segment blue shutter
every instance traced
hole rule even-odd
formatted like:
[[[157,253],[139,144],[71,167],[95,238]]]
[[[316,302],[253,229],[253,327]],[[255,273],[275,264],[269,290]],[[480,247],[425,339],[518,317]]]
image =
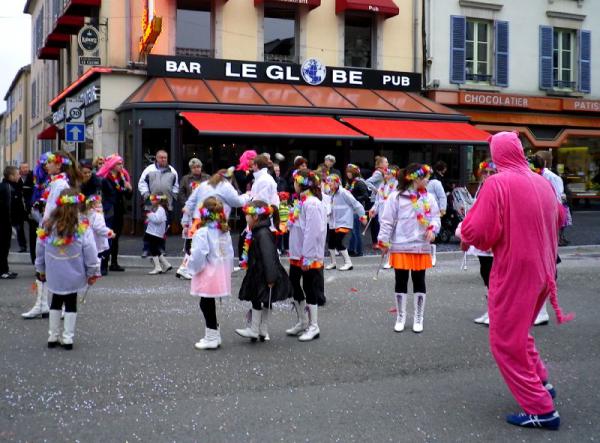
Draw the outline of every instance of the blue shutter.
[[[552,27],[548,26],[540,26],[540,62],[539,81],[540,89],[552,89],[554,85],[553,70],[554,32]]]
[[[495,21],[495,84],[504,87],[508,87],[509,83],[509,25],[507,21]]]
[[[463,16],[451,16],[450,55],[450,83],[465,83],[466,79],[466,71],[465,66],[466,62],[465,58],[466,54],[466,18]]]
[[[578,43],[579,51],[579,91],[587,93],[591,93],[591,31],[583,30],[579,32],[579,45]]]

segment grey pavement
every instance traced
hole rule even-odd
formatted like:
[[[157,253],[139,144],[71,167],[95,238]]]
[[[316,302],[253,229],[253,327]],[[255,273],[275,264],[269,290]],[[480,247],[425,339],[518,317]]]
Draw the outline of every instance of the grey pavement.
[[[488,329],[471,321],[484,310],[483,289],[476,260],[470,260],[467,271],[460,270],[460,254],[440,254],[438,266],[428,273],[428,293],[423,334],[393,333],[393,272],[383,270],[378,281],[373,280],[376,258],[356,258],[353,272],[326,271],[327,304],[319,313],[321,339],[306,344],[285,336],[284,330],[295,321],[286,304],[277,305],[271,322],[271,343],[251,343],[234,334],[234,329],[241,326],[247,305],[232,297],[217,305],[224,345],[217,351],[196,351],[192,345],[202,336],[203,326],[196,299],[188,295],[189,283],[175,279],[173,275],[147,276],[148,268],[135,267],[100,280],[79,308],[74,351],[46,348],[48,320],[21,320],[18,316],[32,304],[30,265],[12,264],[20,278],[0,282],[0,441],[62,441],[335,442],[476,442],[486,441],[569,442],[597,441],[600,435],[597,407],[600,395],[596,376],[600,370],[600,345],[598,323],[600,247],[563,248],[559,276],[560,299],[564,309],[578,313],[575,321],[565,325],[549,324],[533,331],[558,393],[556,404],[564,424],[559,432],[519,429],[505,424],[504,415],[519,409],[501,379],[488,349]],[[232,283],[236,292],[243,274],[237,272]]]

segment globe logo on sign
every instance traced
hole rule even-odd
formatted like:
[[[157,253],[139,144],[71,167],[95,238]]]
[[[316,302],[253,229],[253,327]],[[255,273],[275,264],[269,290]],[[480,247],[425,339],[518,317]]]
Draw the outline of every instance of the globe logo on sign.
[[[301,74],[305,82],[311,85],[315,86],[321,84],[325,80],[326,74],[326,68],[319,60],[312,58],[305,60],[301,67]]]

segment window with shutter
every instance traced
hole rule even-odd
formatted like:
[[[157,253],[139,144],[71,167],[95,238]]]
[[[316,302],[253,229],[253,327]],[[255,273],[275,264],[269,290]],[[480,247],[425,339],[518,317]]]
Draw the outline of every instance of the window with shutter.
[[[591,31],[581,30],[579,34],[579,91],[587,93],[591,93]]]
[[[466,36],[466,18],[463,16],[451,16],[450,57],[450,82],[460,84],[466,81],[465,59]]]
[[[540,26],[540,56],[539,79],[540,89],[552,89],[554,85],[553,64],[554,47],[553,42],[554,44],[553,28],[549,26]]]

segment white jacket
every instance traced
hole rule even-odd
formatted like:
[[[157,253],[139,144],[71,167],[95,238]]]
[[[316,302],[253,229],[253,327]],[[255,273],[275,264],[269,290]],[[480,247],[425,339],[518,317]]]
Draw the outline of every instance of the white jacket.
[[[279,208],[280,200],[277,191],[277,185],[274,179],[269,173],[267,168],[264,168],[254,173],[254,182],[251,189],[250,194],[252,200],[260,200],[270,205],[274,205]]]
[[[147,214],[147,220],[146,233],[163,239],[166,229],[166,224],[167,218],[165,209],[161,206],[157,207],[156,211],[149,211]]]
[[[63,190],[69,188],[69,183],[66,178],[58,178],[57,180],[53,181],[49,184],[49,194],[46,202],[43,216],[42,220],[46,222],[49,218],[52,212],[57,206],[56,201],[60,194]]]
[[[229,232],[223,232],[218,229],[213,229],[203,226],[195,232],[192,241],[191,253],[188,260],[187,269],[193,274],[197,274],[203,271],[207,264],[217,265],[222,264],[233,267],[234,254],[231,237]]]
[[[427,191],[435,197],[438,206],[441,211],[447,211],[447,197],[442,184],[438,179],[430,179],[427,186]]]
[[[299,219],[289,227],[289,258],[292,260],[302,260],[304,265],[309,265],[315,262],[324,262],[325,241],[327,232],[327,217],[325,204],[314,196],[310,196],[305,201],[301,209]]]
[[[383,207],[386,201],[389,197],[397,188],[398,184],[397,180],[394,180],[390,182],[383,182],[379,187],[377,191],[373,207],[371,209],[374,215],[379,215],[383,211]]]
[[[232,207],[242,207],[250,198],[246,195],[239,195],[233,185],[227,181],[222,181],[215,187],[211,186],[208,182],[204,181],[191,194],[185,204],[185,210],[181,220],[183,226],[189,225],[193,219],[200,218],[199,208],[205,200],[210,197],[216,197],[223,203],[226,216],[229,217]]]
[[[564,191],[564,185],[562,179],[548,168],[544,168],[542,174],[543,177],[550,181],[555,193],[557,199],[561,204],[564,196],[566,198]]]
[[[380,225],[378,240],[384,243],[391,243],[390,252],[420,253],[431,253],[431,244],[425,240],[426,228],[418,222],[416,212],[412,205],[408,191],[404,191],[399,195],[398,191],[394,191],[385,202],[383,212],[379,217]],[[431,223],[434,233],[438,233],[441,227],[440,212],[436,200],[432,194],[427,193],[427,198],[429,202],[431,210]]]
[[[329,229],[345,228],[352,229],[354,222],[354,214],[364,218],[365,214],[365,210],[361,203],[356,200],[350,191],[349,191],[341,187],[332,196],[332,211],[329,224]]]
[[[109,249],[109,245],[108,240],[109,234],[113,231],[106,226],[104,217],[102,209],[97,210],[91,209],[87,215],[90,224],[90,228],[92,229],[96,246],[98,253],[101,253]]]

